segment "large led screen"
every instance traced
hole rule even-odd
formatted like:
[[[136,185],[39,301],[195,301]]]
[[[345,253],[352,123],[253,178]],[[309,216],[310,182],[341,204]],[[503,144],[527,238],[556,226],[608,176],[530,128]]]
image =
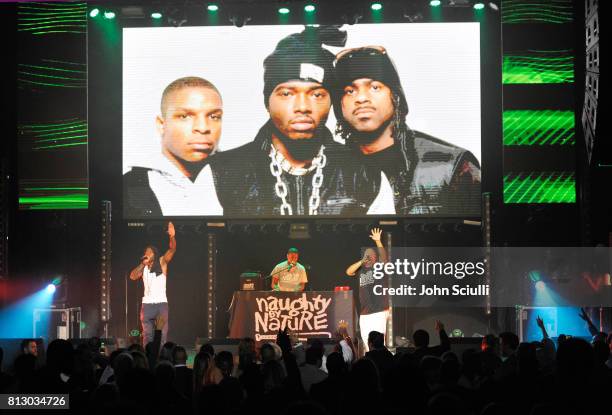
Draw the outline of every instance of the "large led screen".
[[[123,202],[125,218],[194,217],[249,218],[307,217],[428,216],[463,217],[480,216],[481,100],[480,28],[478,23],[393,23],[327,27],[308,27],[295,25],[131,28],[123,28]]]

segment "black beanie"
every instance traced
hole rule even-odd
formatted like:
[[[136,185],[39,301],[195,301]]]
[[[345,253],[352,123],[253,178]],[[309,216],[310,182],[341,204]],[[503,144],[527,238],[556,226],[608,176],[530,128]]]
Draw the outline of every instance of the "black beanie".
[[[302,32],[289,35],[280,41],[273,52],[264,61],[264,102],[267,109],[270,95],[278,84],[292,80],[301,80],[320,83],[331,93],[335,85],[335,79],[333,63],[335,59],[335,55],[322,47],[322,44],[341,47],[346,43],[346,33],[333,26],[312,27],[308,26]]]
[[[336,119],[339,120],[343,118],[341,102],[344,87],[351,84],[354,80],[358,79],[367,78],[381,82],[391,89],[392,92],[399,97],[399,112],[405,117],[408,113],[408,106],[398,73],[392,61],[386,52],[371,48],[364,47],[356,49],[347,53],[337,61],[335,69],[336,73],[337,87],[332,95],[334,98],[333,106]]]

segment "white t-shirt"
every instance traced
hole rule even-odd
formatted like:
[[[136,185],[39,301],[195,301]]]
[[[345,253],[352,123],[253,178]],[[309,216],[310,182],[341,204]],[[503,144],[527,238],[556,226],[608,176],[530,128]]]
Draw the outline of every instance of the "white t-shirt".
[[[300,283],[308,283],[305,267],[298,263],[289,270],[287,270],[289,265],[287,261],[284,261],[276,265],[271,274],[279,278],[279,283],[278,283],[280,291],[290,291],[294,292],[299,290],[300,287]]]
[[[144,295],[141,302],[147,304],[162,303],[167,303],[166,290],[166,274],[156,274],[150,271],[149,267],[145,266],[143,270]]]
[[[218,199],[210,166],[207,164],[199,173],[193,182],[180,171],[177,166],[161,154],[160,156],[148,161],[141,166],[150,169],[148,173],[149,185],[160,205],[163,216],[219,216],[223,214],[223,209]]]

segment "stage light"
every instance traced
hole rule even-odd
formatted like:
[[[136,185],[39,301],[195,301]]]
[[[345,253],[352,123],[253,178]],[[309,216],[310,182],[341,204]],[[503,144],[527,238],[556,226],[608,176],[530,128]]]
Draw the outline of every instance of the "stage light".
[[[542,280],[541,276],[539,272],[534,270],[529,272],[528,275],[529,278],[534,284]]]
[[[53,284],[48,284],[46,288],[47,293],[52,294],[56,291],[56,286]]]
[[[457,338],[460,337],[464,337],[464,335],[461,329],[457,328],[452,330],[450,336],[448,337],[453,337]]]
[[[152,14],[151,12],[151,18],[155,19],[157,20],[162,18],[162,13],[157,12],[153,12]]]
[[[538,281],[537,283],[536,281],[535,287],[537,291],[544,291],[546,288],[546,283],[545,285],[544,281]]]
[[[441,1],[439,0],[431,0],[430,2],[430,6],[435,7],[439,6],[441,5]]]
[[[285,15],[289,13],[290,12],[289,8],[285,7],[282,7],[278,9],[278,13]]]
[[[116,14],[112,11],[105,11],[104,14],[104,18],[110,20],[115,18]]]
[[[382,5],[381,3],[372,3],[371,5],[371,9],[375,11],[377,11],[381,10],[383,6]]]
[[[304,10],[309,13],[314,12],[316,8],[314,5],[310,4],[309,4],[304,7]]]
[[[473,7],[476,10],[480,10],[484,9],[485,6],[484,3],[480,2],[476,2]]]
[[[214,4],[210,4],[207,6],[207,10],[211,12],[215,12],[218,11],[219,7],[218,5]]]
[[[91,10],[89,14],[90,17],[93,18],[97,17],[100,13],[100,10],[97,8],[95,8]]]

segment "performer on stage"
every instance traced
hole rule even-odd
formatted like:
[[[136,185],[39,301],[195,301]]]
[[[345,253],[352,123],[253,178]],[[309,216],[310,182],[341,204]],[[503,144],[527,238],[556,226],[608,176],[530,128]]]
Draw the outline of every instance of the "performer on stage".
[[[366,349],[368,348],[368,336],[371,331],[376,331],[382,333],[386,333],[386,327],[389,311],[388,298],[385,296],[378,296],[373,294],[373,287],[375,283],[386,285],[386,277],[378,281],[373,278],[373,264],[378,261],[387,262],[387,255],[381,240],[382,230],[378,228],[374,228],[371,232],[370,237],[376,244],[378,252],[372,248],[367,248],[362,259],[351,265],[347,268],[346,273],[349,276],[355,276],[358,271],[360,289],[359,290],[360,312],[359,320],[361,336]]]
[[[169,222],[167,232],[169,236],[169,247],[164,255],[160,258],[157,247],[151,245],[147,246],[141,259],[141,263],[131,271],[130,276],[131,280],[143,279],[144,287],[144,295],[142,299],[142,304],[140,316],[142,327],[142,340],[144,345],[153,340],[154,326],[156,320],[160,315],[166,323],[162,329],[162,339],[161,344],[166,343],[168,328],[168,304],[166,294],[166,285],[168,265],[172,259],[176,251],[175,229],[171,221]]]
[[[303,291],[307,282],[308,282],[305,268],[301,264],[297,262],[300,254],[296,248],[290,248],[287,253],[287,260],[280,263],[275,266],[271,273],[272,278],[271,289],[277,291],[289,291],[296,292]]]

